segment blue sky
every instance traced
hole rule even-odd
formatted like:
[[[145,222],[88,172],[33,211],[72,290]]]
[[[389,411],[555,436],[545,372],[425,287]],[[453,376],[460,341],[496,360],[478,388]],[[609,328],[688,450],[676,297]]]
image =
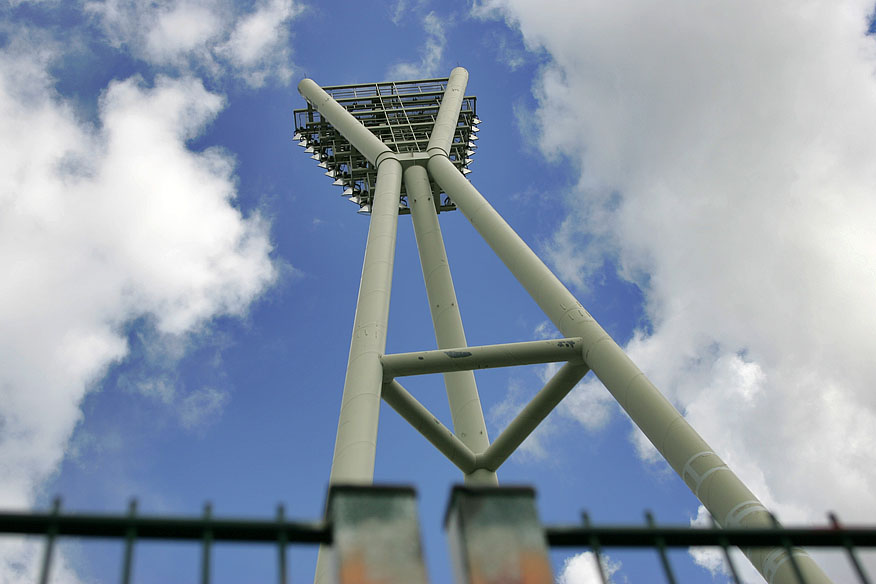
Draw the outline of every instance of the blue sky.
[[[0,10],[0,262],[6,274],[0,292],[0,506],[43,507],[60,492],[68,509],[121,512],[133,495],[144,512],[196,514],[209,499],[218,515],[270,516],[282,501],[291,517],[318,518],[323,508],[367,224],[294,141],[292,110],[304,105],[294,86],[305,75],[324,85],[447,75],[457,64],[467,68],[483,125],[470,179],[768,506],[789,522],[821,522],[829,508],[848,521],[874,521],[876,399],[871,395],[876,249],[873,157],[876,153],[876,46],[868,33],[872,1],[791,4],[666,2],[659,8],[634,2],[493,1],[476,4],[400,0],[394,3],[199,0],[7,2]],[[583,508],[597,521],[639,523],[650,508],[661,522],[686,523],[702,513],[696,500],[636,432],[602,387],[589,377],[498,474],[502,482],[534,484],[545,521],[574,522]],[[558,336],[556,332],[458,211],[440,217],[470,345]],[[458,472],[386,406],[381,418],[375,481],[414,484],[419,492],[427,560],[434,582],[450,579],[440,517]],[[433,348],[434,338],[409,218],[401,217],[387,346],[390,353]],[[544,367],[478,372],[480,395],[492,437],[543,383]],[[105,582],[116,579],[121,555],[116,544],[88,543],[65,546],[59,581]],[[137,558],[137,582],[173,581],[196,574],[194,548],[141,546]],[[272,577],[273,550],[219,550],[217,582]],[[14,565],[30,566],[35,550],[8,542],[0,550],[0,583],[25,581]],[[441,378],[406,381],[413,394],[449,424]],[[657,566],[655,557],[617,552],[615,582],[638,581]],[[715,556],[679,553],[679,567],[698,581],[724,580]],[[589,584],[594,574],[558,552],[555,567],[561,584]],[[316,553],[308,549],[292,554],[292,581],[310,580]],[[841,561],[822,561],[840,580],[847,574]]]

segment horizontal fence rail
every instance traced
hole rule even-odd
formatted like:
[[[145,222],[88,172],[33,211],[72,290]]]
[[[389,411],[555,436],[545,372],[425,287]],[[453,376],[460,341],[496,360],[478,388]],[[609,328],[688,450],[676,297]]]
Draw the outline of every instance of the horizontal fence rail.
[[[54,545],[58,537],[99,538],[124,540],[121,583],[131,583],[134,546],[138,540],[193,541],[201,543],[201,583],[210,583],[211,547],[214,542],[258,543],[273,544],[278,550],[278,582],[287,584],[286,549],[291,544],[333,544],[333,521],[288,521],[280,505],[274,519],[250,519],[213,517],[211,505],[207,504],[201,516],[171,516],[139,515],[134,501],[126,514],[61,513],[60,499],[56,499],[49,512],[0,512],[0,536],[42,536],[46,545],[38,582],[44,584],[49,582]],[[650,513],[646,513],[646,523],[638,526],[593,525],[585,512],[579,525],[542,525],[545,542],[551,548],[584,548],[592,550],[603,582],[608,584],[612,581],[606,572],[601,552],[606,548],[651,549],[657,551],[665,580],[671,584],[679,581],[673,571],[667,550],[671,548],[710,547],[722,549],[730,581],[740,583],[739,570],[729,552],[730,548],[778,547],[787,550],[791,564],[795,562],[794,550],[799,547],[844,550],[859,583],[868,584],[872,582],[858,555],[859,549],[876,548],[876,526],[845,526],[831,513],[828,525],[812,527],[785,527],[776,522],[773,528],[730,528],[657,525]],[[807,584],[801,575],[798,582]]]
[[[331,531],[324,522],[306,522],[190,517],[127,516],[87,514],[54,515],[43,513],[0,513],[0,534],[43,535],[51,532],[58,536],[109,538],[125,538],[130,530],[135,530],[137,539],[199,541],[209,532],[213,541],[238,542],[276,542],[283,536],[290,543],[315,544],[331,544]]]
[[[593,539],[605,547],[640,548],[656,548],[660,539],[665,547],[729,546],[746,547],[762,547],[783,546],[785,541],[793,546],[808,547],[876,547],[876,528],[830,528],[784,527],[772,529],[716,528],[701,528],[677,526],[656,526],[650,527],[602,526],[580,527],[559,526],[547,527],[545,531],[548,544],[554,547],[589,547]]]
[[[212,546],[213,542],[268,543],[276,545],[278,552],[278,584],[288,584],[286,554],[289,544],[332,544],[332,531],[330,525],[323,521],[310,522],[286,520],[284,506],[278,506],[275,520],[265,520],[212,517],[212,506],[207,502],[201,517],[161,516],[138,515],[136,499],[131,501],[127,515],[102,514],[61,513],[61,498],[56,498],[49,513],[0,511],[0,535],[42,535],[45,539],[45,549],[37,583],[49,584],[55,543],[58,536],[69,537],[121,539],[125,542],[123,554],[121,584],[130,584],[132,579],[134,547],[137,540],[196,541],[201,543],[200,582],[206,584],[210,583]]]
[[[594,553],[599,574],[604,584],[610,584],[601,557],[601,548],[654,548],[659,555],[662,570],[667,582],[674,584],[678,581],[672,569],[666,549],[671,548],[714,547],[722,549],[729,577],[735,584],[742,584],[737,566],[729,553],[730,547],[747,548],[762,548],[779,547],[786,551],[798,584],[807,584],[795,559],[794,548],[814,548],[843,549],[860,583],[867,584],[872,582],[857,553],[857,548],[876,548],[876,527],[846,527],[841,525],[835,514],[829,514],[830,524],[822,527],[785,527],[773,518],[774,528],[742,528],[738,527],[720,528],[713,523],[712,527],[666,526],[655,525],[652,514],[646,513],[646,526],[594,526],[585,512],[582,516],[582,525],[566,526],[558,525],[545,527],[545,536],[549,546],[560,547],[590,548]]]

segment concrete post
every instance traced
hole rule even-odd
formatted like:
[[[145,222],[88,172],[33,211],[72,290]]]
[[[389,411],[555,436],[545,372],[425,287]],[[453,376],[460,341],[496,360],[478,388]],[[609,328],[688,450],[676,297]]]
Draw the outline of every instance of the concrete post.
[[[534,492],[531,488],[519,487],[458,486],[453,489],[445,518],[445,523],[454,570],[454,581],[459,584],[554,584],[545,536],[536,509]]]
[[[426,584],[428,580],[423,559],[415,491],[409,487],[368,487],[341,485],[330,488],[326,515],[332,526],[333,584]]]

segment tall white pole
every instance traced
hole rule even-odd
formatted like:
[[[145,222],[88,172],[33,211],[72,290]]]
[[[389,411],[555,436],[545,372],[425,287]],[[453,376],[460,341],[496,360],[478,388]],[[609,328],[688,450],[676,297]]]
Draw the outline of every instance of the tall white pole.
[[[396,239],[398,208],[402,171],[399,161],[386,157],[379,167],[359,291],[330,479],[330,483],[371,483],[373,473],[383,372],[380,356],[385,352],[386,335]]]
[[[404,180],[418,249],[438,348],[443,349],[463,347],[467,345],[458,303],[453,284],[429,179],[425,167],[411,164],[404,171]],[[490,446],[473,370],[443,373],[455,434],[475,455],[483,452]],[[466,483],[498,484],[495,472],[487,469],[477,469],[465,475]]]
[[[565,336],[582,338],[582,354],[585,362],[718,522],[721,526],[774,527],[770,515],[760,502],[627,356],[624,352],[495,210],[443,154],[437,154],[428,159],[429,172],[547,315]],[[770,584],[798,584],[798,579],[788,553],[779,547],[742,550]],[[794,558],[808,584],[829,584],[830,580],[803,550],[794,549]]]
[[[371,484],[373,476],[383,373],[380,357],[385,351],[386,335],[396,239],[398,210],[402,172],[400,163],[392,157],[384,157],[379,167],[357,303],[330,478],[331,484]],[[318,557],[315,584],[328,584],[331,571],[329,564],[329,550],[321,545]]]
[[[438,349],[462,347],[467,344],[436,209],[439,207],[434,200],[427,171],[424,166],[412,165],[405,170],[405,182],[420,259],[426,285]],[[445,383],[455,434],[475,455],[484,452],[490,445],[473,371],[444,373]],[[447,156],[456,133],[469,73],[461,66],[451,70],[426,150],[437,150]],[[465,475],[466,483],[499,484],[494,470],[478,469]]]

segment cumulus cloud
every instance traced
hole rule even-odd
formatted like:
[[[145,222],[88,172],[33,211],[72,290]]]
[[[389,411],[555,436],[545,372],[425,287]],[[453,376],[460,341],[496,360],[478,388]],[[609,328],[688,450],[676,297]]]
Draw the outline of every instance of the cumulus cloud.
[[[602,577],[600,574],[596,556],[591,550],[577,554],[566,559],[560,573],[557,578],[557,584],[601,584],[605,581],[610,584],[616,581],[612,577],[623,565],[618,561],[614,561],[607,555],[601,554]]]
[[[227,41],[217,49],[218,53],[227,59],[234,69],[245,78],[248,84],[254,87],[261,87],[271,75],[284,83],[288,83],[292,76],[291,55],[288,45],[288,23],[302,10],[290,0],[267,0],[257,7],[255,11],[240,18],[236,23]]]
[[[200,428],[219,417],[230,399],[229,392],[211,387],[204,387],[190,393],[181,401],[180,416],[183,426],[189,429]]]
[[[394,64],[387,73],[387,79],[413,79],[434,77],[438,75],[441,66],[446,43],[444,28],[444,22],[432,11],[423,16],[422,25],[426,36],[425,45],[421,48],[419,61],[407,61]]]
[[[292,0],[259,0],[250,12],[241,12],[231,0],[166,0],[146,3],[133,0],[102,0],[87,3],[87,10],[98,18],[108,38],[115,46],[129,50],[133,55],[154,65],[185,71],[202,71],[213,76],[228,74],[239,77],[252,87],[262,87],[270,78],[286,84],[292,76],[289,24],[303,9]]]
[[[876,520],[876,503],[867,490],[876,480],[871,454],[876,443],[876,395],[870,389],[876,373],[873,301],[876,289],[876,201],[871,190],[876,181],[876,43],[867,33],[872,0],[818,1],[805,3],[693,3],[676,0],[651,6],[629,0],[615,3],[496,0],[478,6],[479,13],[505,19],[521,31],[528,47],[550,55],[534,87],[541,148],[549,157],[564,157],[581,170],[578,186],[568,197],[569,218],[561,227],[562,241],[578,241],[576,248],[555,246],[549,253],[570,281],[585,281],[605,259],[615,262],[621,275],[642,287],[650,328],[635,335],[626,350],[758,495],[787,521],[822,521],[828,508],[857,520]]]
[[[41,484],[56,470],[75,425],[82,416],[78,405],[111,365],[125,358],[129,350],[125,327],[139,319],[148,320],[157,332],[167,335],[192,335],[217,315],[243,315],[251,303],[275,278],[267,222],[256,213],[245,216],[235,206],[234,160],[220,149],[190,150],[186,142],[199,135],[224,106],[223,97],[208,92],[198,79],[158,77],[151,86],[136,77],[109,84],[99,102],[99,125],[84,124],[55,89],[46,69],[52,60],[43,46],[19,37],[0,51],[0,150],[5,170],[0,176],[0,259],[6,273],[0,281],[0,464],[0,504],[7,509],[31,506]],[[15,574],[27,558],[14,551],[0,551],[0,572]],[[191,403],[216,411],[222,399],[207,394]]]

